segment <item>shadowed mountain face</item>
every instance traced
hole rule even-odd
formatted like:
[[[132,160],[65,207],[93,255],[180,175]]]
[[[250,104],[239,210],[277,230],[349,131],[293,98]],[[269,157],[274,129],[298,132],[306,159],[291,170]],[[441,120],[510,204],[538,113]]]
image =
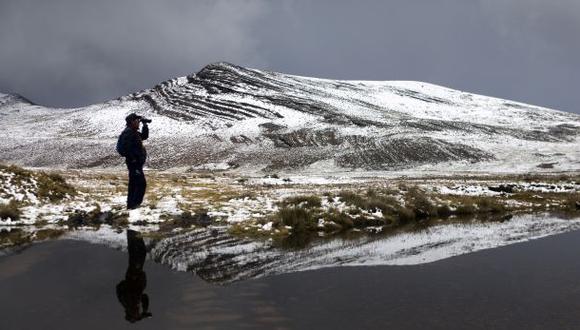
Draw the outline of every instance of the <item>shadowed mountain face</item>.
[[[496,167],[501,170],[514,170],[514,163],[528,170],[544,163],[551,163],[561,170],[579,169],[580,152],[577,141],[580,130],[580,116],[509,101],[466,93],[420,82],[398,81],[371,82],[365,81],[337,81],[294,76],[245,68],[225,63],[210,64],[195,74],[166,81],[156,86],[109,102],[76,109],[50,109],[35,105],[17,96],[0,94],[1,139],[5,141],[0,148],[0,160],[31,166],[85,167],[118,165],[122,163],[114,148],[116,137],[124,127],[124,116],[133,111],[152,118],[151,137],[146,144],[149,150],[151,167],[162,168],[181,166],[275,170],[339,170],[343,169],[388,170],[432,166],[434,170],[449,170],[449,161],[464,169]]]

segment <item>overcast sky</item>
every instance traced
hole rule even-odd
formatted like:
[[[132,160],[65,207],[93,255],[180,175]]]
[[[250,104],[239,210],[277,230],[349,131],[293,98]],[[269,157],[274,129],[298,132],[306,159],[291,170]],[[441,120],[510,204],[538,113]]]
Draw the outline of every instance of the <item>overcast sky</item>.
[[[99,0],[0,0],[0,92],[18,93],[37,103],[50,106],[73,107],[104,101],[152,86],[164,80],[196,72],[209,63],[223,61],[255,68],[323,78],[367,80],[419,80],[486,95],[495,96],[580,113],[580,0],[345,0],[209,0],[205,1]]]

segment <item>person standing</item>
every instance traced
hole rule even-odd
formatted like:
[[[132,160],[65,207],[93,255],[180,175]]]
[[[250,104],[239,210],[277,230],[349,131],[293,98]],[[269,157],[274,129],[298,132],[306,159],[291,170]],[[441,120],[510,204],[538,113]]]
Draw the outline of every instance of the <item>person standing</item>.
[[[149,129],[147,124],[152,121],[132,113],[125,118],[126,123],[126,127],[119,137],[117,145],[117,150],[125,159],[129,174],[128,192],[127,199],[127,209],[135,209],[142,203],[146,188],[146,180],[143,171],[143,167],[146,161],[147,155],[146,149],[143,145],[143,141],[149,137]],[[139,131],[140,123],[143,123],[142,131]]]

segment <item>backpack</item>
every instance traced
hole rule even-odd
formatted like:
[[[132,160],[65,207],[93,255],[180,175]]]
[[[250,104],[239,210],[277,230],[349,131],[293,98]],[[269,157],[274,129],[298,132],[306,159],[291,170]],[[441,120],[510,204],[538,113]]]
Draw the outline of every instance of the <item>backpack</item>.
[[[119,137],[116,145],[116,149],[119,155],[123,157],[127,157],[127,150],[126,135],[124,130]]]

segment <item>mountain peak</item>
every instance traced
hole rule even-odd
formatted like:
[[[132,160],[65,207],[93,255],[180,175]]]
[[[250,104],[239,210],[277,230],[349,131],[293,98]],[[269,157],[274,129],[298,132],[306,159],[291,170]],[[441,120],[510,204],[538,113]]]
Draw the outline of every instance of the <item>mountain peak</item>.
[[[0,106],[10,105],[14,104],[35,105],[35,104],[26,98],[18,94],[14,93],[7,94],[5,93],[1,93],[0,91]]]
[[[220,62],[216,62],[208,64],[201,69],[198,73],[209,70],[224,69],[228,70],[235,69],[244,69],[246,68],[224,61],[218,61]]]

